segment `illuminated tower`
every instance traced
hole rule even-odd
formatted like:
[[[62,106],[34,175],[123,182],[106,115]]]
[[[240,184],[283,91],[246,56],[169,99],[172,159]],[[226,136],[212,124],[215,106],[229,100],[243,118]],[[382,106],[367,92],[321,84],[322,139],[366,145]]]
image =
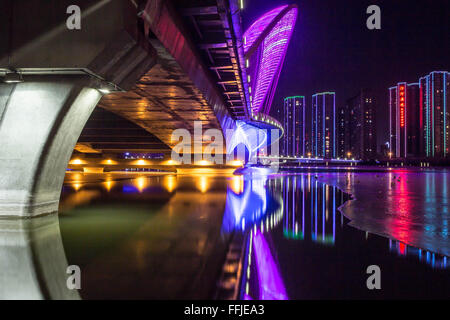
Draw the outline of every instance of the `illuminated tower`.
[[[399,82],[396,86],[389,88],[389,100],[390,148],[390,156],[397,158],[405,158],[409,156],[419,156],[419,138],[420,133],[418,128],[419,124],[419,119],[418,115],[420,114],[419,105],[419,98],[418,83],[407,84],[406,82]]]
[[[329,159],[336,158],[336,117],[335,96],[334,92],[315,93],[312,97],[312,136],[311,134],[312,142],[312,155],[316,157]]]
[[[352,154],[351,155],[350,134],[350,115],[349,108],[348,104],[345,104],[338,109],[337,116],[336,122],[337,120],[337,158],[351,158]]]
[[[408,127],[407,128],[407,155],[413,157],[421,157],[420,146],[420,130],[419,126],[420,116],[420,104],[419,87],[419,83],[412,83],[407,85],[407,96],[408,106],[406,114]]]
[[[254,114],[261,112],[268,114],[270,109],[284,60],[291,35],[295,25],[298,10],[296,5],[284,5],[270,11],[262,16],[252,24],[244,34],[244,51],[248,73],[249,91],[250,95],[251,109]]]
[[[448,109],[449,103],[449,93],[450,74],[446,71],[433,71],[427,76],[420,78],[419,82],[420,116],[419,122],[420,142],[420,147],[421,155],[427,157],[441,158],[449,156],[449,146],[450,142],[449,137],[450,114]]]
[[[347,100],[345,108],[339,110],[338,117],[338,123],[339,148],[338,156],[343,157],[367,160],[376,159],[376,119],[375,100],[371,91],[367,89],[363,89],[355,96]],[[341,128],[342,130],[342,116],[341,114],[343,111],[348,113],[346,120],[349,122],[344,127],[346,137],[342,137]],[[348,143],[342,147],[342,138],[347,138]]]
[[[295,156],[297,157],[305,155],[305,123],[306,125],[305,116],[305,96],[294,96],[292,97],[288,97],[284,99],[284,122],[283,124],[285,132],[284,139],[284,153],[288,156]]]

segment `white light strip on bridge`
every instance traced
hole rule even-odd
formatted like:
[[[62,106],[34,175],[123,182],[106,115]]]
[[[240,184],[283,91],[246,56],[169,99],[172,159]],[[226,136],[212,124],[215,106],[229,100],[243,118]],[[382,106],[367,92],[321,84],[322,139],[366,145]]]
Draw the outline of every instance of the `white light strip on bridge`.
[[[265,159],[290,160],[309,161],[315,161],[334,162],[361,162],[361,160],[349,159],[333,159],[313,158],[304,158],[292,157],[274,157],[260,156],[260,158]]]

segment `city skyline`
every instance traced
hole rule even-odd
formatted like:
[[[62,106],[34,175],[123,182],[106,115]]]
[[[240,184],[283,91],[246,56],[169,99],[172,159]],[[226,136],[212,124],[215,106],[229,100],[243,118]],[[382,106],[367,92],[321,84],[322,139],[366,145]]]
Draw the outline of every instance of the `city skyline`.
[[[382,102],[376,101],[370,89],[361,89],[357,95],[347,99],[345,105],[335,107],[335,92],[316,93],[312,96],[310,106],[306,101],[304,96],[294,96],[284,98],[284,108],[274,108],[273,114],[285,127],[285,137],[283,137],[283,154],[289,156],[323,156],[327,154],[325,158],[352,158],[368,160],[383,157],[383,143],[379,149],[375,139],[379,134],[376,126],[377,120],[375,109]],[[448,109],[449,102],[450,76],[449,71],[432,71],[414,83],[399,82],[394,86],[388,88],[389,96],[389,127],[388,154],[390,158],[446,158],[449,153],[450,137],[449,133],[450,113]],[[326,110],[325,97],[328,93],[333,96],[333,108],[327,111],[332,113],[332,117],[325,115],[325,119],[331,118],[332,129],[322,121]],[[332,157],[324,151],[324,147],[328,148],[329,143],[332,147]],[[301,147],[301,153],[299,149],[299,140],[303,140]],[[300,110],[295,110],[299,106],[303,115],[299,116]],[[323,104],[323,109],[317,106]],[[328,136],[328,130],[333,133]],[[321,126],[325,130],[318,130]]]
[[[390,155],[399,158],[409,157],[424,158],[446,158],[449,153],[449,131],[450,114],[447,106],[449,103],[450,77],[448,71],[433,71],[425,76],[419,78],[418,82],[412,83],[400,82],[395,86],[389,88],[390,124]]]
[[[365,89],[347,100],[344,106],[335,106],[335,92],[325,92],[313,94],[309,105],[304,96],[285,97],[283,108],[274,108],[274,116],[284,125],[284,135],[282,139],[282,155],[300,157],[323,157],[329,159],[352,159],[373,160],[378,158],[378,151],[376,143],[376,117],[375,113],[376,103],[372,95],[371,90]]]
[[[407,0],[391,1],[348,1],[343,6],[341,2],[328,0],[320,1],[294,1],[299,7],[299,15],[286,56],[286,60],[274,100],[273,108],[283,104],[284,97],[299,95],[309,97],[316,92],[335,91],[338,106],[345,104],[346,99],[356,94],[360,89],[371,88],[376,101],[380,101],[377,111],[377,119],[388,119],[389,113],[387,88],[401,81],[409,83],[417,82],[418,76],[426,74],[433,70],[448,70],[450,61],[444,49],[449,22],[445,13],[449,11],[449,3],[445,1],[433,1],[433,7],[424,2],[418,2],[411,6]],[[244,9],[243,24],[248,25],[260,14],[284,3],[277,0],[248,0]],[[382,11],[382,23],[381,30],[368,30],[365,26],[367,17],[366,8],[373,3],[379,5]],[[377,139],[378,146],[389,140],[389,121],[379,121],[377,125],[379,135]]]

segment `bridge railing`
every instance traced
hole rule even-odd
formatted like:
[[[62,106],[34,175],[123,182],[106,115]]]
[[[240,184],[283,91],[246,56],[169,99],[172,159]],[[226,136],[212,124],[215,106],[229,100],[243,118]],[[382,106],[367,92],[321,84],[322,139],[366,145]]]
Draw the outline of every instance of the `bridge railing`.
[[[251,120],[264,123],[277,129],[281,130],[280,139],[284,134],[284,128],[280,122],[276,119],[266,114],[260,112],[258,113],[252,113],[251,118]]]

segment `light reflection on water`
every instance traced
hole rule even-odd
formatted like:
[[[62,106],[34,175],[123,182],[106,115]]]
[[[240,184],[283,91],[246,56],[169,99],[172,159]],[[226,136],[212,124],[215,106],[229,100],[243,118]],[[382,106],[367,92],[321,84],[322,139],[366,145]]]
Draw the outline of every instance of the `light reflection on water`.
[[[383,270],[396,270],[383,275],[386,281],[397,279],[395,285],[385,285],[382,297],[421,297],[419,293],[404,292],[401,288],[408,281],[414,282],[414,274],[424,281],[439,281],[448,288],[448,265],[448,257],[426,250],[408,246],[404,240],[415,226],[406,219],[416,207],[403,198],[408,186],[400,180],[394,185],[384,184],[392,197],[386,203],[398,209],[398,221],[389,216],[384,217],[383,223],[394,228],[402,241],[397,241],[361,231],[347,225],[348,221],[337,209],[350,197],[337,188],[323,183],[313,174],[249,178],[241,176],[216,177],[212,175],[182,176],[169,175],[154,177],[143,176],[91,175],[75,174],[67,180],[62,205],[61,227],[69,261],[71,256],[84,261],[90,270],[103,266],[102,259],[126,260],[115,265],[110,277],[133,271],[157,268],[154,259],[165,259],[184,239],[175,226],[185,224],[193,236],[199,234],[193,245],[198,252],[191,260],[210,255],[216,262],[221,261],[220,254],[225,252],[225,241],[219,241],[234,232],[247,234],[246,250],[240,298],[246,299],[347,298],[377,298],[381,296],[366,292],[364,268],[371,264],[380,264]],[[117,205],[125,204],[128,209],[120,212],[119,224],[129,217],[131,226],[114,244],[108,246],[109,254],[103,254],[106,248],[101,248],[90,256],[77,254],[82,248],[73,244],[77,239],[70,239],[69,224],[81,219],[90,220],[83,212],[95,215],[99,205],[103,206],[111,201]],[[144,281],[149,286],[138,297],[181,298],[192,297],[191,289],[178,290],[177,287],[187,288],[197,274],[193,270],[177,277],[182,285],[169,282],[148,280],[149,275],[139,275],[133,280],[128,280],[128,285]],[[111,290],[107,297],[121,297],[119,293],[95,277],[93,270],[87,288],[98,286],[105,291]],[[360,176],[353,174],[339,174],[347,179],[348,191],[358,185]],[[433,226],[433,211],[427,210],[424,218],[433,230],[446,230],[447,226]],[[148,251],[152,241],[164,244],[164,254],[156,254],[157,248]],[[172,271],[163,273],[169,280],[182,266],[162,265]],[[101,224],[114,209],[114,205],[105,207],[104,214],[95,224]],[[219,243],[220,250],[206,249],[208,241]],[[173,232],[170,236],[161,234],[155,224],[164,226],[165,232]],[[424,185],[429,195],[434,192],[434,183]],[[146,209],[142,215],[133,214],[143,203]],[[101,297],[100,292],[84,293],[85,297]],[[157,289],[163,284],[173,288],[164,292]],[[444,192],[442,201],[445,205],[448,201]],[[131,247],[139,259],[128,252]],[[443,288],[434,291],[437,297]],[[220,219],[210,217],[224,214]],[[426,196],[420,200],[426,204]],[[186,211],[187,201],[191,209]],[[214,232],[216,237],[207,238]]]
[[[217,271],[221,268],[229,236],[221,232],[221,226],[226,200],[227,185],[233,182],[226,177],[207,174],[188,176],[137,174],[68,174],[64,185],[60,211],[60,221],[63,241],[69,263],[79,265],[83,271],[81,297],[88,299],[106,298],[119,299],[131,298],[144,299],[205,299],[210,297],[215,285]]]
[[[430,251],[409,246],[402,242],[370,234],[348,226],[348,220],[336,209],[348,200],[349,196],[333,186],[321,183],[315,175],[306,174],[271,178],[266,181],[267,199],[281,198],[283,209],[282,222],[264,229],[265,224],[256,223],[247,239],[246,253],[244,263],[244,275],[241,288],[241,299],[353,298],[395,298],[410,297],[445,296],[449,289],[448,257]],[[390,282],[384,289],[382,294],[371,293],[364,287],[365,279],[364,268],[371,264],[379,264],[384,270],[395,265],[396,270],[385,272],[384,279]],[[406,185],[400,183],[400,198],[388,200],[395,203],[400,215],[412,216],[411,208],[403,196]],[[428,291],[418,284],[413,291],[401,293],[403,288],[412,283],[432,281],[436,277],[440,279],[442,285]],[[260,201],[255,197],[245,201],[256,205],[261,204],[259,208],[252,209],[259,213],[268,204]],[[401,223],[386,216],[386,224],[397,225]],[[351,282],[356,289],[348,291]],[[407,233],[409,224],[403,224],[404,229]],[[228,197],[227,201],[236,201],[234,197]],[[255,183],[248,183],[250,189]],[[315,278],[312,282],[306,278]],[[360,274],[355,274],[355,267]],[[336,268],[329,267],[336,264]]]
[[[448,227],[450,221],[448,189],[450,185],[449,173],[445,170],[430,172],[419,172],[415,170],[396,170],[389,173],[371,173],[367,172],[355,174],[321,174],[320,181],[339,186],[343,190],[354,195],[355,200],[343,207],[344,214],[352,220],[351,225],[370,232],[387,236],[417,247],[427,248],[445,255],[450,255],[450,245]]]

